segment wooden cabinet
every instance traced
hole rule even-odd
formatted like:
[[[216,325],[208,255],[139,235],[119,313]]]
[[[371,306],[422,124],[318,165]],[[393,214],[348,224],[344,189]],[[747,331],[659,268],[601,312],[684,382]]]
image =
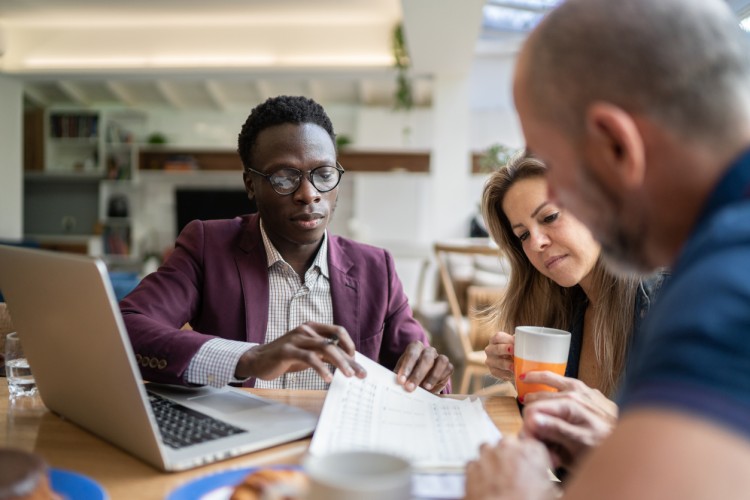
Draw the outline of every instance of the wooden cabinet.
[[[139,158],[140,170],[157,171],[229,171],[242,172],[242,165],[238,154],[235,150],[219,149],[215,150],[161,147],[140,149]],[[405,171],[414,172],[429,172],[430,157],[428,152],[393,152],[359,151],[347,150],[339,153],[339,161],[347,171],[370,172]]]
[[[25,171],[40,171],[44,170],[45,166],[44,152],[45,148],[45,134],[44,130],[45,116],[44,110],[39,109],[24,110],[24,117],[23,121],[24,131],[23,142],[24,140],[23,155],[23,163]]]
[[[239,156],[236,151],[224,149],[197,149],[177,148],[166,146],[162,147],[142,148],[139,153],[139,166],[140,170],[157,171],[189,171],[196,170],[219,171],[231,171],[242,172],[243,168]]]

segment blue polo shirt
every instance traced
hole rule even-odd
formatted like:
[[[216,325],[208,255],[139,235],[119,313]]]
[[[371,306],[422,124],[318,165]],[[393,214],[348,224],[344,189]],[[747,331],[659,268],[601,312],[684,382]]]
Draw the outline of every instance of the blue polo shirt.
[[[668,407],[706,419],[737,432],[750,441],[750,151],[746,151],[729,169],[710,197],[659,296],[652,307],[629,358],[625,381],[619,400],[624,413],[639,407]]]

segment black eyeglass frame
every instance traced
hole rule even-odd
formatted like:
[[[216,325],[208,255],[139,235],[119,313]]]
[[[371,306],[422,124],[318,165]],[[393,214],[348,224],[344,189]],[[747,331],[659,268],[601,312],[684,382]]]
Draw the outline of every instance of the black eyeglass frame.
[[[340,182],[345,170],[337,160],[336,163],[333,167],[329,165],[322,165],[305,172],[299,169],[292,167],[285,167],[271,174],[267,174],[248,167],[244,171],[249,172],[265,177],[274,191],[278,194],[284,196],[293,194],[298,190],[302,183],[302,178],[307,174],[308,179],[315,189],[320,193],[324,193],[329,192],[336,188]],[[293,170],[298,172],[297,181],[297,186],[291,191],[287,193],[279,192],[274,184],[271,180],[271,177],[283,170]],[[335,185],[328,189],[322,190],[318,187],[313,179],[313,173],[322,168],[334,168],[339,172],[339,177]]]

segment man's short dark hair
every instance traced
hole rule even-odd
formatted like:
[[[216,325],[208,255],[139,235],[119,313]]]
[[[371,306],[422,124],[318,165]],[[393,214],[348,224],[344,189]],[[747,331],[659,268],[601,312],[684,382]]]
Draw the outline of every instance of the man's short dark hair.
[[[245,169],[251,168],[254,147],[257,137],[264,129],[274,126],[289,123],[297,124],[312,123],[322,127],[329,135],[335,146],[335,135],[332,123],[322,106],[313,100],[302,96],[279,96],[268,99],[254,108],[243,125],[238,138],[238,152]]]

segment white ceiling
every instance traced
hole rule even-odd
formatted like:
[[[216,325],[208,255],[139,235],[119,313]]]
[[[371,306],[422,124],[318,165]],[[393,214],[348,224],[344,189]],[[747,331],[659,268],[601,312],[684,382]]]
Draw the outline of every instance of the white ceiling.
[[[283,94],[305,94],[325,103],[392,105],[396,86],[391,43],[393,29],[402,19],[402,0],[116,0],[1,0],[0,13],[0,47],[6,46],[0,61],[0,72],[24,80],[27,98],[38,105],[106,105],[155,106],[226,109],[259,102],[269,96]],[[451,26],[453,45],[469,46],[469,52],[441,58],[441,66],[449,72],[454,63],[462,63],[463,72],[473,51],[481,19],[482,0],[418,0],[405,0],[413,17],[409,43],[427,55],[448,38],[442,28],[436,34],[417,26]],[[415,105],[430,105],[434,72],[428,69],[413,72]]]
[[[480,35],[484,0],[33,0],[0,0],[0,73],[24,80],[27,100],[38,105],[117,105],[220,110],[251,106],[273,95],[303,93],[325,104],[391,106],[396,88],[391,44],[394,26],[403,21],[411,62],[416,106],[430,106],[434,76],[441,74],[467,74],[473,62],[493,54],[514,52],[525,34],[511,31]],[[747,10],[750,0],[727,0],[738,13]],[[491,0],[497,5],[513,8],[519,0]]]

